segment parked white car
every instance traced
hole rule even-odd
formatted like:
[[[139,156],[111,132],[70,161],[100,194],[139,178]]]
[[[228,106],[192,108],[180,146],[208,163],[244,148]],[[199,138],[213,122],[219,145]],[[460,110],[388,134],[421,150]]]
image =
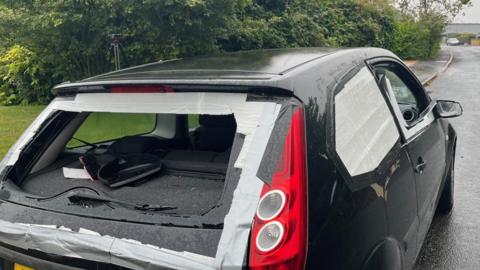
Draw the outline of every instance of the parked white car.
[[[462,45],[460,41],[456,38],[451,38],[447,39],[447,45],[450,46],[457,46]]]

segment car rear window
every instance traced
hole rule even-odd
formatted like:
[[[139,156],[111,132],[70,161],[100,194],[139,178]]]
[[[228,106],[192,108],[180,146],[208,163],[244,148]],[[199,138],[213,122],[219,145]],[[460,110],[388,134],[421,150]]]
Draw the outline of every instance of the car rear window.
[[[92,143],[96,143],[110,141],[124,137],[151,133],[155,128],[157,119],[155,114],[116,113],[100,112],[91,112],[81,126],[75,133],[73,137],[79,140],[71,139],[67,145],[68,148],[72,148],[84,145],[80,140],[88,142]]]
[[[188,226],[192,224],[211,224],[215,226],[222,223],[232,202],[233,192],[240,178],[241,170],[246,166],[259,166],[246,158],[250,151],[257,152],[259,148],[255,133],[257,129],[267,133],[274,128],[271,124],[280,110],[281,104],[257,99],[250,101],[247,94],[206,93],[130,94],[80,94],[74,98],[57,98],[47,109],[44,120],[25,147],[28,151],[20,153],[14,169],[8,176],[22,191],[36,198],[53,198],[49,199],[22,202],[74,213],[81,211],[86,214],[105,218],[135,220],[132,215],[141,215],[137,218]],[[130,216],[126,216],[122,209],[127,209]]]

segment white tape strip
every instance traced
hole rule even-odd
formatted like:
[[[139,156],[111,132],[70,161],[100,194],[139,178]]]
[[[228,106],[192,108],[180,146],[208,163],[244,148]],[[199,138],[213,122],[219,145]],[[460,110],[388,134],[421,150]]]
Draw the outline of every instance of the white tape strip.
[[[91,179],[90,175],[89,174],[85,169],[67,168],[64,167],[63,170],[63,174],[65,178],[70,179]]]

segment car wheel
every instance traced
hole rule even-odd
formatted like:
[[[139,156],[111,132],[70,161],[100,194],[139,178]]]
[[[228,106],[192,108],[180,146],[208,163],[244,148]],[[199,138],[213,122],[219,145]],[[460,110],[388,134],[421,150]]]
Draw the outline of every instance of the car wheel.
[[[454,160],[452,160],[449,170],[449,172],[446,179],[442,194],[441,195],[437,209],[437,213],[441,215],[445,215],[450,213],[453,207],[454,203]]]

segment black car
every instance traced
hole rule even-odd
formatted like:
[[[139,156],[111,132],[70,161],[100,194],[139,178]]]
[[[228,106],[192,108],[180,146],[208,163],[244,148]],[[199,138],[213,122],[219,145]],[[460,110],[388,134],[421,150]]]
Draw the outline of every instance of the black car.
[[[251,51],[159,62],[110,73],[77,82],[58,85],[54,90],[56,97],[13,147],[0,165],[0,255],[3,269],[361,269],[412,269],[435,212],[445,214],[453,208],[455,146],[458,137],[446,118],[462,115],[461,105],[451,101],[432,101],[417,79],[398,57],[384,49],[366,48],[340,50],[310,48]]]

